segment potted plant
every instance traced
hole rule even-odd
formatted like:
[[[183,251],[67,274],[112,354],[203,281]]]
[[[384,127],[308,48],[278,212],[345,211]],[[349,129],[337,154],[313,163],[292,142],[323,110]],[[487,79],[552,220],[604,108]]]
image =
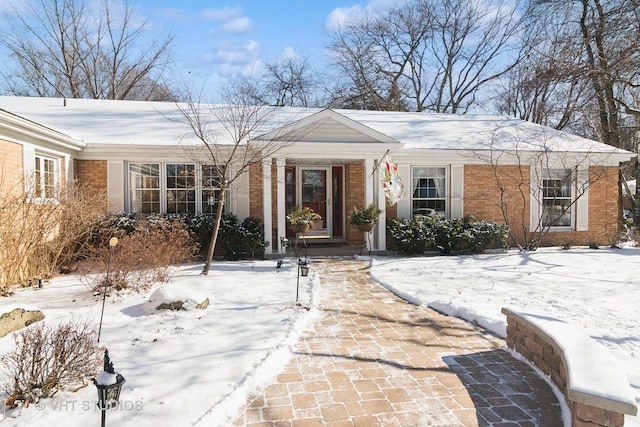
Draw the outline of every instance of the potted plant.
[[[365,208],[359,209],[355,206],[350,218],[350,223],[358,226],[358,230],[368,232],[372,230],[377,223],[382,210],[378,208],[375,204],[371,203]]]
[[[286,218],[292,231],[297,232],[306,232],[310,228],[314,228],[316,222],[323,218],[309,207],[296,206],[289,211]]]

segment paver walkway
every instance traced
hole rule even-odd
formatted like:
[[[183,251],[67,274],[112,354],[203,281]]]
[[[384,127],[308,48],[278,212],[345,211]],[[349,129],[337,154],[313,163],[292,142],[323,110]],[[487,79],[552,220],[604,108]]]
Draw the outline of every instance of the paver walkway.
[[[459,319],[442,315],[430,309],[408,304],[372,281],[367,275],[368,263],[359,261],[327,259],[313,261],[312,268],[320,274],[323,318],[303,335],[290,362],[275,381],[250,400],[234,425],[261,426],[418,426],[562,426],[560,408],[557,400],[547,383],[528,366],[501,349],[504,342]]]

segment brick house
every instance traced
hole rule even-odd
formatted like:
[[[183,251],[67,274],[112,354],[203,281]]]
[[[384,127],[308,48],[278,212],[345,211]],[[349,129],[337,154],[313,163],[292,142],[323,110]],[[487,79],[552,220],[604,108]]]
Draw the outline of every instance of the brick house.
[[[531,229],[544,223],[554,212],[559,215],[544,244],[609,244],[617,236],[620,211],[618,177],[619,163],[632,159],[632,153],[521,120],[500,116],[455,115],[293,108],[276,110],[252,140],[256,147],[289,135],[278,151],[261,163],[254,163],[231,188],[225,209],[241,217],[251,216],[263,219],[268,254],[284,251],[279,242],[289,234],[285,218],[288,207],[301,204],[312,207],[324,217],[307,237],[309,243],[362,244],[364,235],[347,221],[351,209],[375,203],[384,211],[370,241],[373,250],[386,251],[385,223],[389,218],[436,212],[445,217],[472,215],[477,219],[504,223],[507,212],[511,229]],[[107,191],[110,210],[142,213],[157,212],[214,212],[218,193],[208,178],[207,158],[197,152],[203,146],[178,118],[174,103],[40,98],[0,97],[0,143],[3,185],[16,186],[16,181],[47,165],[60,184],[73,178]],[[385,155],[391,156],[404,183],[406,195],[393,207],[387,202],[375,168]],[[210,123],[220,145],[226,144],[222,123]]]

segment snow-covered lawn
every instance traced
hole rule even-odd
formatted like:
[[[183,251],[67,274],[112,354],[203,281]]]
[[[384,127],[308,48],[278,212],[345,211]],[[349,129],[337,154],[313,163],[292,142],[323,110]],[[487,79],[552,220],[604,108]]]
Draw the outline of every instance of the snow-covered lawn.
[[[119,407],[106,412],[106,425],[123,426],[223,426],[228,415],[232,416],[254,387],[275,375],[291,357],[288,347],[318,314],[316,310],[307,311],[304,307],[310,305],[312,276],[299,278],[299,300],[303,307],[296,307],[297,267],[288,261],[280,270],[275,268],[275,261],[252,262],[215,262],[208,276],[201,276],[202,264],[175,268],[170,284],[165,284],[166,294],[189,295],[199,302],[208,296],[211,305],[205,310],[150,312],[149,297],[159,286],[143,294],[130,293],[108,298],[106,303],[100,343],[107,347],[115,369],[125,377]],[[74,319],[93,319],[97,330],[102,303],[102,296],[95,296],[74,276],[63,276],[55,279],[39,290],[25,289],[17,291],[13,297],[0,299],[0,315],[17,307],[43,310],[47,325]],[[96,408],[97,388],[91,383],[76,393],[62,392],[27,408],[9,411],[0,404],[0,426],[88,426],[100,424],[100,411]],[[0,355],[13,349],[14,341],[11,334],[0,339]],[[0,383],[6,379],[6,373],[0,367]],[[0,392],[0,402],[7,396]]]
[[[322,278],[314,274],[299,278],[299,299],[303,306],[311,305],[311,310],[295,306],[297,268],[289,259],[280,270],[275,268],[275,260],[252,262],[214,262],[209,276],[200,276],[201,265],[176,267],[171,283],[163,286],[168,290],[210,300],[209,309],[173,312],[150,312],[147,302],[155,288],[144,294],[129,293],[109,298],[106,305],[101,341],[109,350],[114,366],[126,379],[118,408],[107,411],[107,425],[165,426],[224,425],[254,387],[275,376],[290,357],[289,348],[303,329],[321,315],[313,306],[320,297]],[[544,249],[524,254],[513,252],[473,256],[408,258],[380,257],[372,261],[371,276],[407,300],[474,321],[500,334],[504,333],[504,318],[500,311],[502,306],[541,312],[567,321],[580,327],[624,361],[630,381],[640,402],[640,249],[586,249],[576,248],[568,251]],[[102,297],[92,295],[75,276],[58,277],[38,290],[26,289],[18,291],[13,297],[0,299],[0,314],[17,307],[43,310],[50,324],[71,319],[93,319],[98,324]],[[75,393],[63,392],[36,405],[4,412],[0,404],[0,426],[75,426],[98,425],[101,413],[95,408],[96,388],[91,384]],[[13,337],[0,338],[0,355],[13,349]],[[640,426],[638,418],[628,418],[626,426]],[[0,382],[7,374],[0,370]]]

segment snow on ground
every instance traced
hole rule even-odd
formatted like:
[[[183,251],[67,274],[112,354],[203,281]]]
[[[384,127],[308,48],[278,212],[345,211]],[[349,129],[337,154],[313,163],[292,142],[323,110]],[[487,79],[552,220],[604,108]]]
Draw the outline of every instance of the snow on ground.
[[[408,301],[477,323],[501,336],[505,335],[507,318],[499,312],[503,306],[530,312],[536,312],[557,318],[582,328],[591,337],[609,349],[627,367],[627,375],[636,395],[636,402],[640,403],[640,250],[635,248],[615,249],[587,249],[575,248],[567,251],[545,248],[534,252],[522,253],[515,251],[504,253],[449,257],[375,258],[370,275],[380,283]],[[625,426],[640,426],[640,417],[627,417]]]
[[[108,348],[113,367],[126,378],[120,397],[120,406],[106,412],[107,425],[133,425],[143,427],[200,425],[205,426],[224,425],[228,416],[234,417],[236,410],[257,385],[265,382],[283,368],[291,355],[288,347],[320,312],[296,306],[297,267],[289,261],[277,270],[275,261],[252,262],[214,262],[208,276],[201,276],[202,264],[176,268],[171,281],[163,292],[158,292],[159,286],[143,294],[132,293],[108,298],[106,303],[100,343]],[[46,317],[44,321],[51,325],[62,321],[91,319],[98,328],[103,297],[94,295],[74,276],[63,276],[55,279],[39,290],[25,289],[17,291],[13,297],[0,299],[0,315],[17,307],[42,310]],[[101,413],[96,407],[97,388],[91,383],[77,393],[63,392],[25,408],[7,410],[0,403],[0,426],[80,426],[99,425]],[[208,297],[211,305],[205,310],[151,312],[148,300],[155,291],[155,298],[189,295],[201,300]],[[316,296],[311,294],[313,275],[299,279],[299,302],[307,307]],[[0,355],[13,349],[14,341],[11,334],[0,339]],[[4,368],[0,368],[0,383],[6,379]],[[7,396],[0,392],[0,402]]]
[[[215,262],[208,277],[200,275],[202,265],[176,267],[171,281],[160,293],[157,286],[143,294],[125,294],[107,299],[101,341],[108,349],[115,369],[126,378],[118,407],[107,412],[107,425],[165,426],[224,425],[254,388],[274,377],[290,357],[289,347],[306,327],[322,315],[315,307],[319,296],[321,276],[299,277],[299,301],[312,307],[310,311],[295,306],[297,267],[288,258],[281,269],[275,269],[275,261],[239,262]],[[539,312],[562,319],[580,327],[623,361],[630,381],[640,403],[640,261],[640,249],[575,249],[567,251],[544,249],[528,253],[514,252],[452,257],[378,258],[372,259],[371,277],[407,300],[476,322],[501,335],[505,332],[505,318],[500,312],[502,306]],[[74,319],[99,321],[102,299],[93,295],[74,275],[55,278],[39,290],[25,289],[17,291],[13,297],[0,299],[0,314],[18,307],[43,310],[49,324]],[[95,408],[97,391],[91,384],[75,393],[62,392],[27,408],[4,410],[0,404],[0,426],[76,426],[97,425],[101,413]],[[205,311],[152,312],[147,301],[154,292],[159,301],[171,295],[191,295],[197,301],[207,296],[212,304]],[[14,345],[10,335],[0,339],[0,354],[10,351]],[[627,417],[627,426],[640,426],[639,418]],[[0,383],[6,378],[6,373],[0,370]]]

